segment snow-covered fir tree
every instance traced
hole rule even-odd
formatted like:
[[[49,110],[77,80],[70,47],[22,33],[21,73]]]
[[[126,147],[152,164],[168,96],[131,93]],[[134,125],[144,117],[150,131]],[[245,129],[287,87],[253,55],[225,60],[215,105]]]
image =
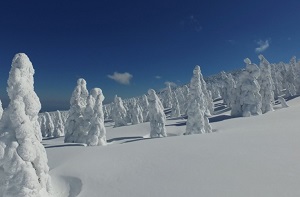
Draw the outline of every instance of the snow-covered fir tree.
[[[47,137],[47,123],[45,114],[44,114],[40,116],[40,123],[41,129],[42,137]]]
[[[260,85],[260,92],[262,99],[262,105],[261,107],[262,113],[266,113],[270,111],[273,111],[274,97],[274,84],[272,79],[271,70],[270,64],[263,55],[259,55],[260,63],[260,76],[258,79],[258,81]]]
[[[172,108],[172,93],[171,84],[170,82],[166,82],[166,86],[167,86],[165,90],[162,98],[163,100],[163,106],[166,108]]]
[[[175,93],[177,97],[177,99],[179,106],[180,113],[183,114],[185,113],[187,107],[187,103],[186,98],[183,93],[182,89],[184,88],[182,87],[178,87],[180,88],[176,88]]]
[[[205,101],[205,95],[203,94],[200,76],[201,72],[200,67],[198,66],[197,65],[193,71],[193,76],[190,83],[187,114],[188,116],[185,135],[195,134],[208,133],[212,132],[212,129],[208,119],[205,113],[207,110],[207,104]]]
[[[146,95],[144,94],[142,97],[140,103],[141,103],[140,107],[141,106],[143,117],[143,122],[149,122],[149,105],[148,100]]]
[[[262,100],[261,96],[259,92],[260,91],[260,87],[257,80],[260,74],[260,70],[259,67],[255,64],[251,63],[250,59],[246,58],[244,61],[246,64],[246,69],[240,74],[237,85],[236,90],[235,97],[233,100],[232,108],[231,113],[232,116],[242,116],[247,117],[253,115],[257,115],[261,114],[261,105]]]
[[[83,119],[83,115],[86,105],[87,98],[89,94],[87,89],[86,86],[86,81],[81,78],[77,80],[77,85],[74,90],[71,97],[70,102],[70,107],[68,119],[66,120],[65,129],[65,142],[76,142],[79,137],[79,135],[83,129],[82,126],[84,121]]]
[[[295,96],[296,94],[295,79],[295,75],[294,68],[289,64],[284,64],[283,62],[279,63],[283,65],[281,66],[284,67],[283,84],[283,88],[285,88],[285,97]]]
[[[198,66],[200,70],[199,75],[201,88],[203,93],[203,99],[204,105],[206,108],[206,115],[211,116],[209,115],[213,114],[214,109],[213,106],[213,101],[211,97],[211,95],[209,95],[206,85],[206,83],[201,72],[200,66]]]
[[[52,191],[51,182],[51,178],[49,174],[49,168],[47,162],[47,157],[45,149],[41,142],[42,137],[39,123],[38,122],[38,114],[41,108],[41,105],[39,99],[34,90],[34,69],[29,59],[26,54],[21,53],[14,56],[11,68],[9,75],[7,92],[10,100],[9,105],[4,111],[3,116],[0,122],[0,196],[7,197],[46,197],[51,196]]]
[[[114,101],[114,105],[112,111],[112,118],[115,123],[114,127],[126,126],[127,124],[127,112],[125,108],[124,107],[122,99],[119,97],[115,96]]]
[[[61,113],[59,110],[56,111],[57,115],[57,120],[55,124],[53,135],[55,137],[59,137],[64,136],[64,127],[62,118]]]
[[[280,73],[279,65],[275,64],[271,64],[270,67],[271,65],[271,74],[274,85],[274,99],[277,99],[279,95],[280,96],[282,95],[283,85],[282,83],[283,79],[281,71]]]
[[[131,102],[131,107],[130,111],[131,115],[131,121],[133,125],[136,124],[142,123],[143,121],[143,116],[142,111],[139,105],[137,104],[136,99],[133,98]]]
[[[166,117],[164,113],[164,108],[160,100],[153,89],[149,89],[148,92],[149,111],[150,123],[150,136],[151,138],[160,137],[165,137],[167,136],[165,124],[166,122]]]
[[[45,120],[46,124],[46,133],[47,137],[52,137],[54,132],[54,124],[52,120],[52,118],[49,113],[50,112],[45,112],[46,122]]]
[[[179,103],[178,101],[176,92],[174,90],[173,95],[172,99],[173,97],[172,106],[171,113],[171,117],[179,117],[181,116]]]
[[[91,121],[90,128],[88,133],[86,142],[88,146],[106,145],[106,129],[104,125],[104,118],[103,107],[102,103],[105,98],[103,94],[101,89],[97,89],[99,90],[94,106],[93,111],[94,112]]]
[[[222,97],[224,102],[228,107],[232,107],[233,97],[235,91],[236,85],[236,83],[231,74],[229,72],[228,74],[223,71],[221,72],[222,82]]]

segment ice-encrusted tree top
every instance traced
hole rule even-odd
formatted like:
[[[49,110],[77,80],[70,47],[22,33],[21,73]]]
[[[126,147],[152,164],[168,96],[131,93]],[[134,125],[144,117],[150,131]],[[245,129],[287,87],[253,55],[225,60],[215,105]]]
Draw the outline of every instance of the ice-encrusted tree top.
[[[50,196],[51,190],[51,182],[49,174],[49,168],[47,164],[47,156],[43,145],[40,143],[41,139],[41,135],[40,126],[38,122],[38,113],[41,109],[41,105],[38,97],[34,91],[34,77],[33,79],[34,71],[32,64],[26,54],[20,53],[13,58],[12,65],[9,75],[7,91],[10,101],[9,105],[3,114],[3,117],[0,122],[0,129],[1,133],[0,140],[0,172],[1,176],[0,185],[0,196],[37,197],[45,197]]]
[[[0,99],[0,121],[3,113],[2,103]]]

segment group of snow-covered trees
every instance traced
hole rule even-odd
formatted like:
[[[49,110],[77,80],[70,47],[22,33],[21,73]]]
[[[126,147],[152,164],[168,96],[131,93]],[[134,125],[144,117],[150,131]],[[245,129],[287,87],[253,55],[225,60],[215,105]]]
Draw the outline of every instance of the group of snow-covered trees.
[[[227,106],[231,108],[231,116],[243,116],[245,117],[253,115],[257,115],[271,111],[273,111],[273,107],[276,99],[285,107],[287,106],[284,99],[294,95],[300,94],[300,61],[297,62],[295,56],[290,60],[289,64],[281,62],[277,64],[271,64],[263,55],[259,55],[258,57],[260,61],[259,66],[253,63],[247,57],[244,61],[247,67],[239,72],[234,73],[235,77],[230,73],[221,72],[219,78],[217,77],[213,80],[210,79],[209,84],[209,89],[214,91],[213,98],[216,98],[220,95]]]
[[[102,103],[105,98],[100,88],[93,88],[89,93],[86,86],[86,81],[81,78],[77,80],[77,85],[74,90],[71,97],[70,102],[70,106],[69,115],[66,121],[65,128],[65,142],[69,142],[84,143],[91,146],[102,145],[106,145],[106,130],[104,126],[104,116],[103,107]]]

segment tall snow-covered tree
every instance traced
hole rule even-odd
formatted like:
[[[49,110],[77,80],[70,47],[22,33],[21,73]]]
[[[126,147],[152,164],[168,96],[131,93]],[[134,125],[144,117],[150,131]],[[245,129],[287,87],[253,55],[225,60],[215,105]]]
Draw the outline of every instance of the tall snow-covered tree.
[[[176,89],[175,92],[177,97],[178,105],[179,103],[180,113],[184,113],[185,112],[187,107],[186,103],[187,103],[185,95],[184,96],[182,89],[184,88],[180,87]]]
[[[236,83],[231,74],[229,72],[228,74],[223,71],[221,72],[222,82],[222,97],[224,102],[228,107],[232,107],[233,97],[235,91],[236,85]]]
[[[149,105],[148,100],[146,95],[144,94],[142,97],[141,101],[141,105],[143,117],[143,122],[148,122],[149,120]]]
[[[97,89],[100,91],[97,94],[97,95],[93,110],[94,113],[92,118],[90,128],[87,137],[87,145],[92,146],[102,145],[106,145],[106,129],[104,125],[104,118],[103,107],[102,103],[105,98],[103,94],[101,89]]]
[[[242,116],[247,117],[253,115],[257,115],[261,114],[261,104],[262,100],[261,96],[259,92],[260,91],[260,87],[257,80],[260,74],[260,70],[258,66],[255,64],[251,63],[250,59],[246,58],[244,61],[246,64],[246,69],[240,74],[237,85],[236,89],[235,98],[233,102],[231,114],[233,116]]]
[[[40,116],[40,121],[41,119],[40,123],[41,129],[42,137],[47,137],[47,123],[45,114],[44,114]]]
[[[114,105],[112,111],[112,118],[115,123],[114,127],[126,126],[127,124],[127,113],[125,108],[124,107],[122,99],[119,97],[115,96],[114,101]]]
[[[174,90],[173,95],[172,99],[173,97],[172,106],[171,113],[171,117],[179,117],[181,116],[179,103],[178,101],[176,92]]]
[[[163,106],[166,108],[172,108],[172,93],[171,84],[170,82],[166,82],[166,86],[167,86],[165,91],[162,93],[164,93],[163,96]]]
[[[57,115],[57,120],[55,124],[54,129],[53,136],[55,137],[59,137],[64,136],[64,127],[62,119],[61,112],[58,110],[56,111]]]
[[[131,102],[131,107],[130,111],[131,115],[131,121],[133,125],[136,124],[142,123],[143,122],[143,118],[142,111],[139,105],[137,104],[136,99],[133,99]]]
[[[213,101],[211,97],[211,95],[209,95],[206,85],[206,83],[201,72],[200,66],[198,66],[200,70],[199,75],[201,88],[203,93],[203,99],[204,105],[206,108],[206,115],[210,115],[213,114],[214,109],[213,106]]]
[[[54,132],[54,123],[53,123],[51,115],[50,116],[49,112],[45,112],[46,121],[46,125],[47,131],[46,129],[47,137],[52,137]]]
[[[259,55],[260,63],[260,75],[258,79],[258,81],[260,85],[260,92],[262,99],[262,105],[261,107],[262,113],[266,113],[270,111],[273,111],[274,97],[274,83],[272,79],[271,73],[271,69],[270,64],[263,55]]]
[[[201,71],[199,66],[196,66],[194,70],[193,71],[193,76],[190,83],[187,114],[188,116],[186,127],[186,131],[185,133],[186,135],[195,134],[208,133],[212,132],[212,129],[208,119],[206,115],[205,114],[208,108],[207,109],[207,104],[205,100],[205,96],[202,90],[201,80],[200,77]]]
[[[34,69],[29,59],[26,54],[20,53],[14,56],[9,76],[7,90],[10,101],[9,106],[5,109],[0,124],[0,196],[7,197],[46,197],[51,196],[52,191],[51,182],[51,178],[49,174],[49,168],[47,162],[47,156],[44,147],[41,143],[42,138],[41,133],[40,126],[38,122],[38,114],[41,108],[41,105],[39,99],[34,90]]]
[[[82,127],[84,121],[83,119],[83,115],[86,105],[86,101],[89,94],[87,89],[86,86],[86,81],[81,78],[77,80],[77,85],[72,94],[72,96],[70,100],[70,107],[68,119],[67,119],[65,127],[65,142],[75,142],[79,138],[79,134],[80,134],[83,128]]]
[[[149,111],[150,123],[150,136],[151,138],[160,137],[165,137],[167,136],[165,124],[166,122],[166,117],[164,113],[164,108],[160,100],[153,89],[149,89],[148,92]]]
[[[285,97],[295,96],[296,95],[295,78],[295,72],[293,67],[289,64],[285,64],[282,62],[278,63],[281,64],[284,69],[283,76],[283,88],[285,88]]]

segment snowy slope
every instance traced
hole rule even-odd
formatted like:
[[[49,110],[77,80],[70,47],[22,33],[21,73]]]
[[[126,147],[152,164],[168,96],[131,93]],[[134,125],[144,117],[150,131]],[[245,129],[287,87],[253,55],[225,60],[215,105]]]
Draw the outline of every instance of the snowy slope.
[[[213,128],[216,132],[209,134],[182,136],[185,129],[185,119],[168,120],[167,129],[172,137],[157,139],[144,139],[149,133],[149,122],[137,125],[113,128],[111,123],[107,123],[107,137],[110,144],[104,147],[85,147],[80,144],[63,144],[63,138],[44,140],[53,179],[57,191],[56,196],[104,197],[149,197],[168,196],[172,197],[193,196],[218,197],[295,197],[300,196],[300,123],[299,119],[300,109],[300,97],[289,101],[290,108],[281,109],[278,105],[276,111],[259,116],[246,118],[236,118],[230,119],[228,112],[220,107],[224,112],[211,118]]]

